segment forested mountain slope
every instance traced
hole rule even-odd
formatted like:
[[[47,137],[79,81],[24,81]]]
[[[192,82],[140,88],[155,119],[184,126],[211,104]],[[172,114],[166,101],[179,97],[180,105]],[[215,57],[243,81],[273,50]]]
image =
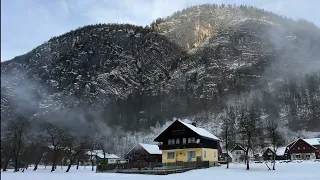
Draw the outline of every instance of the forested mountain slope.
[[[1,116],[3,121],[15,117],[18,113],[39,121],[47,121],[84,129],[92,125],[100,128],[117,126],[126,131],[144,131],[157,124],[161,125],[175,117],[192,117],[203,123],[219,123],[221,112],[230,106],[239,107],[245,105],[249,107],[253,101],[264,116],[268,116],[270,109],[278,109],[275,113],[282,122],[293,130],[302,130],[320,131],[320,101],[320,29],[307,21],[294,21],[263,10],[245,6],[200,5],[188,8],[163,19],[158,19],[148,27],[144,28],[131,25],[100,24],[87,26],[53,38],[26,54],[1,63]]]

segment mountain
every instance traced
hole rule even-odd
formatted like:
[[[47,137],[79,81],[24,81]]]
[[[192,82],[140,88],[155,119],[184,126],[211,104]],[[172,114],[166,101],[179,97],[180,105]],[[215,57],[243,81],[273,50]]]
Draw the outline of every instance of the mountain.
[[[150,25],[158,32],[165,35],[188,51],[188,58],[182,62],[167,86],[170,92],[180,90],[179,95],[175,95],[176,98],[180,97],[186,107],[181,110],[183,115],[193,116],[204,121],[210,116],[217,119],[220,112],[226,108],[226,103],[242,97],[244,93],[248,93],[251,99],[258,98],[267,110],[271,108],[265,94],[274,94],[272,104],[276,104],[283,119],[292,130],[319,130],[319,125],[320,110],[318,106],[320,90],[319,80],[320,64],[320,29],[308,21],[294,21],[266,11],[244,6],[236,7],[232,6],[204,5],[199,5],[182,10],[164,19],[158,19]]]
[[[60,114],[64,111],[68,114],[75,111],[85,111],[89,108],[94,109],[103,109],[108,107],[104,106],[118,99],[128,99],[130,95],[143,93],[157,87],[159,81],[170,78],[169,73],[175,67],[183,53],[180,47],[168,41],[166,37],[153,32],[150,29],[126,24],[122,25],[112,24],[111,25],[99,24],[84,27],[70,32],[58,37],[55,37],[26,54],[2,63],[1,70],[1,90],[2,102],[1,104],[3,120],[11,116],[11,111],[23,111],[21,112],[12,112],[13,114],[18,113],[33,115],[39,113],[47,112]]]
[[[267,114],[271,109],[275,109],[285,124],[295,131],[302,130],[319,131],[320,105],[320,31],[318,27],[307,21],[296,21],[256,8],[245,6],[207,5],[192,6],[165,18],[159,18],[146,28],[125,24],[102,24],[86,26],[52,39],[26,54],[1,63],[1,116],[3,121],[14,117],[18,114],[24,114],[40,122],[47,121],[67,125],[79,130],[93,125],[103,131],[109,127],[120,127],[127,131],[141,131],[163,124],[174,117],[185,117],[194,118],[203,123],[218,122],[221,114],[228,106],[239,106],[238,102],[248,104],[255,99],[259,100],[262,111]]]

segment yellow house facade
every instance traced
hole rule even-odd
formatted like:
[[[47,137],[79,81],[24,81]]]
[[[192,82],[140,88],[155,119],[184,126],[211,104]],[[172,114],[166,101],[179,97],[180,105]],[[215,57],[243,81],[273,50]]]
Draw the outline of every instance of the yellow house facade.
[[[196,127],[196,124],[191,124],[178,120],[173,123],[154,140],[160,143],[159,147],[162,151],[162,163],[187,162],[205,161],[209,161],[211,165],[216,165],[218,161],[218,156],[219,139],[207,131],[201,128]]]
[[[201,160],[201,161],[218,162],[218,151],[217,149],[203,148],[190,148],[186,149],[168,150],[163,150],[162,153],[162,162],[164,163],[183,162],[193,162]]]

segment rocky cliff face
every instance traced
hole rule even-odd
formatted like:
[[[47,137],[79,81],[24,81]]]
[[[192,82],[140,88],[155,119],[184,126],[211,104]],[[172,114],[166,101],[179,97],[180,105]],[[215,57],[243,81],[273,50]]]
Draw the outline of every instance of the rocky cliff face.
[[[320,30],[308,22],[296,22],[262,10],[244,6],[236,7],[230,6],[202,5],[186,9],[165,19],[159,19],[148,28],[144,28],[130,25],[95,25],[87,26],[53,38],[28,53],[1,64],[1,115],[3,120],[11,118],[20,113],[40,121],[58,122],[73,126],[95,125],[102,126],[101,122],[110,126],[119,126],[125,130],[136,131],[150,128],[158,123],[162,124],[173,117],[194,117],[203,122],[218,122],[220,113],[237,99],[241,100],[244,94],[249,94],[247,99],[258,98],[267,110],[269,106],[265,94],[273,94],[272,104],[276,104],[282,119],[291,129],[298,130],[304,129],[319,131],[320,103],[320,59]]]

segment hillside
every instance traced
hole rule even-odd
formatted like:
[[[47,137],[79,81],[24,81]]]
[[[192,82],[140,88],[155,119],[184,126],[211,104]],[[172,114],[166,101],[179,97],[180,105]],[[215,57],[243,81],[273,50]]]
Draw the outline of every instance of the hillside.
[[[243,94],[248,92],[248,99],[259,99],[265,109],[273,109],[270,104],[276,104],[278,111],[284,123],[294,130],[306,129],[319,131],[320,110],[318,106],[320,90],[319,78],[320,74],[320,29],[309,22],[301,20],[295,21],[257,8],[244,6],[239,7],[219,5],[201,5],[188,8],[163,19],[158,19],[150,26],[160,33],[165,35],[188,51],[188,57],[173,74],[168,86],[168,92],[175,92],[174,96],[180,103],[182,108],[177,110],[176,114],[187,115],[204,122],[210,119],[219,119],[220,112],[228,106],[237,106],[234,99],[244,99]],[[266,103],[265,94],[272,95],[272,102]]]
[[[119,127],[126,131],[138,131],[149,130],[150,126],[161,125],[175,117],[185,117],[194,118],[203,123],[219,124],[221,112],[229,106],[237,107],[244,102],[243,97],[249,99],[258,99],[263,113],[275,108],[284,124],[294,130],[302,130],[319,131],[320,105],[320,30],[311,23],[304,21],[295,21],[263,10],[245,6],[236,6],[201,5],[188,8],[163,19],[158,19],[146,28],[129,25],[100,24],[87,26],[53,38],[28,53],[1,64],[1,116],[4,121],[22,113],[38,121],[47,121],[70,126],[79,131],[93,125],[104,131],[110,127]]]
[[[144,28],[126,24],[122,25],[108,25],[103,24],[97,25],[87,26],[51,39],[25,55],[20,56],[1,64],[1,91],[2,101],[1,106],[3,119],[6,119],[17,113],[29,114],[29,115],[53,113],[61,116],[63,112],[76,122],[79,117],[70,117],[70,114],[82,112],[84,116],[88,116],[87,109],[95,109],[97,117],[105,109],[110,102],[114,102],[118,99],[126,99],[135,94],[147,92],[156,87],[161,80],[165,80],[169,78],[170,71],[175,68],[183,52],[178,46],[170,42],[163,36]],[[103,116],[104,121],[108,122],[108,118]]]

